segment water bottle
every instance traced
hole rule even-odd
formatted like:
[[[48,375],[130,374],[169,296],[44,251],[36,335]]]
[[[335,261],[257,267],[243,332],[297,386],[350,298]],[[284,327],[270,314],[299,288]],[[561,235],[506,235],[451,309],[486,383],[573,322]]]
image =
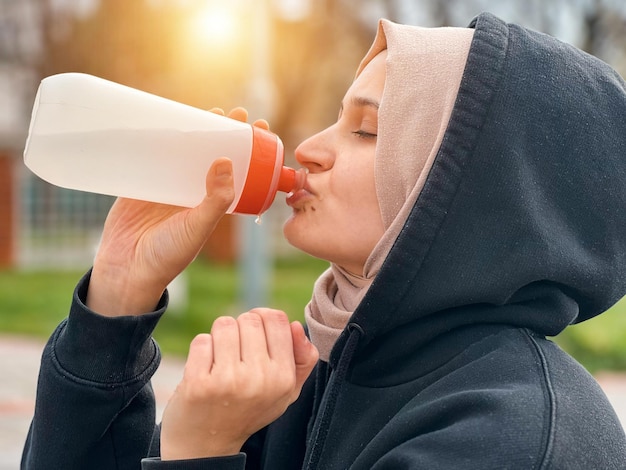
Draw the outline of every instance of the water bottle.
[[[279,137],[270,132],[245,123],[86,74],[78,73],[64,73],[45,78],[40,84],[35,100],[24,155],[25,165],[43,180],[64,188],[193,208],[205,197],[205,178],[208,170],[215,158],[226,157],[232,159],[235,198],[227,213],[261,214],[271,206],[277,191],[292,192],[304,186],[305,172],[284,166],[284,147]]]

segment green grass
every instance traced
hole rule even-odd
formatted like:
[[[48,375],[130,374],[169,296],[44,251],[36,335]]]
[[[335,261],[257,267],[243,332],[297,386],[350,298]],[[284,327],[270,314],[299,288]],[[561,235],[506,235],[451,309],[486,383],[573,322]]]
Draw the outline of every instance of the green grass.
[[[46,272],[12,271],[0,271],[0,332],[30,335],[46,339],[61,320],[66,317],[75,285],[84,272],[76,271]],[[213,264],[199,259],[186,270],[189,296],[187,307],[179,311],[172,308],[164,316],[154,334],[165,353],[186,356],[189,343],[196,334],[209,331],[213,320],[219,315],[236,315],[242,311],[237,298],[237,269],[230,265]],[[626,299],[606,313],[583,324],[570,327],[562,334],[555,341],[580,361],[592,372],[600,370],[626,370]],[[304,307],[310,298],[313,282],[328,264],[306,257],[296,257],[277,261],[271,283],[271,292],[269,306],[283,310],[294,320],[302,320]]]
[[[619,370],[626,371],[626,298],[625,298],[608,311],[601,315],[582,323],[568,327],[565,332],[556,337],[555,341],[584,365],[589,371],[608,370]]]
[[[21,334],[47,338],[61,320],[67,316],[75,285],[85,272],[78,271],[9,271],[0,271],[0,332]],[[213,264],[203,260],[197,260],[185,272],[189,296],[187,307],[179,311],[173,308],[168,310],[155,331],[155,336],[164,352],[180,355],[186,355],[189,343],[196,334],[209,331],[214,319],[221,315],[236,315],[242,311],[237,298],[237,270],[233,265]],[[283,310],[294,320],[302,320],[304,307],[310,298],[313,283],[320,273],[327,267],[327,263],[307,257],[296,257],[277,262],[273,273],[269,306]]]
[[[61,320],[67,316],[74,288],[83,273],[60,271],[50,272],[46,271],[28,272],[0,271],[0,332],[26,334],[41,337],[47,337]]]
[[[184,311],[169,310],[160,322],[155,332],[155,337],[164,351],[185,356],[190,341],[196,334],[209,331],[213,320],[220,315],[237,315],[243,311],[237,297],[238,285],[236,268],[230,265],[211,265],[202,261],[196,261],[187,269],[186,274],[189,290],[189,304]],[[303,310],[311,295],[313,283],[320,273],[327,267],[327,263],[307,257],[298,257],[293,259],[279,260],[276,264],[271,284],[270,307],[285,311],[292,320],[303,320]]]

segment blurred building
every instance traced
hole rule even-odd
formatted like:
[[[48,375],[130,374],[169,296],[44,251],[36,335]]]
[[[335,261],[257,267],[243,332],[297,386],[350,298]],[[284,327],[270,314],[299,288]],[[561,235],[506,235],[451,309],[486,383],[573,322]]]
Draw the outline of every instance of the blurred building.
[[[33,12],[31,2],[22,0],[0,0],[0,7],[0,218],[0,267],[11,266],[16,260],[16,235],[18,231],[17,207],[19,203],[18,190],[18,162],[24,144],[29,113],[28,99],[33,78],[31,59],[37,52]]]
[[[0,0],[0,268],[14,267],[58,267],[87,264],[91,262],[99,237],[102,223],[113,199],[105,197],[69,191],[54,187],[40,180],[26,169],[22,159],[33,102],[41,73],[39,69],[43,47],[43,16],[53,3],[37,0]]]

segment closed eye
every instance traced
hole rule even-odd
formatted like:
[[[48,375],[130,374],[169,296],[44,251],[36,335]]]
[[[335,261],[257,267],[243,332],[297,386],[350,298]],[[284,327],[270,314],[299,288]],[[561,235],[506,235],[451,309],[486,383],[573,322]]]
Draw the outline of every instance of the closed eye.
[[[360,138],[367,139],[373,139],[377,137],[377,134],[370,133],[362,130],[357,130],[352,133]]]

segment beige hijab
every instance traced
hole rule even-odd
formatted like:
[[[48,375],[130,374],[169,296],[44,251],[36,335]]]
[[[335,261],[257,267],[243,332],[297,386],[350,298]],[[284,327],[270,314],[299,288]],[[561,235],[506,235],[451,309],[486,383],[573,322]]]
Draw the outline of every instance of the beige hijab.
[[[382,217],[386,231],[366,262],[362,276],[355,275],[334,264],[322,274],[315,284],[312,299],[305,309],[305,316],[312,342],[318,347],[321,360],[328,361],[331,349],[354,311],[365,295],[402,228],[423,187],[444,135],[458,91],[473,35],[473,29],[461,28],[424,28],[397,24],[381,19],[374,43],[356,71],[358,76],[371,59],[383,50],[387,50],[385,87],[379,110],[379,123],[376,153],[375,184]]]

